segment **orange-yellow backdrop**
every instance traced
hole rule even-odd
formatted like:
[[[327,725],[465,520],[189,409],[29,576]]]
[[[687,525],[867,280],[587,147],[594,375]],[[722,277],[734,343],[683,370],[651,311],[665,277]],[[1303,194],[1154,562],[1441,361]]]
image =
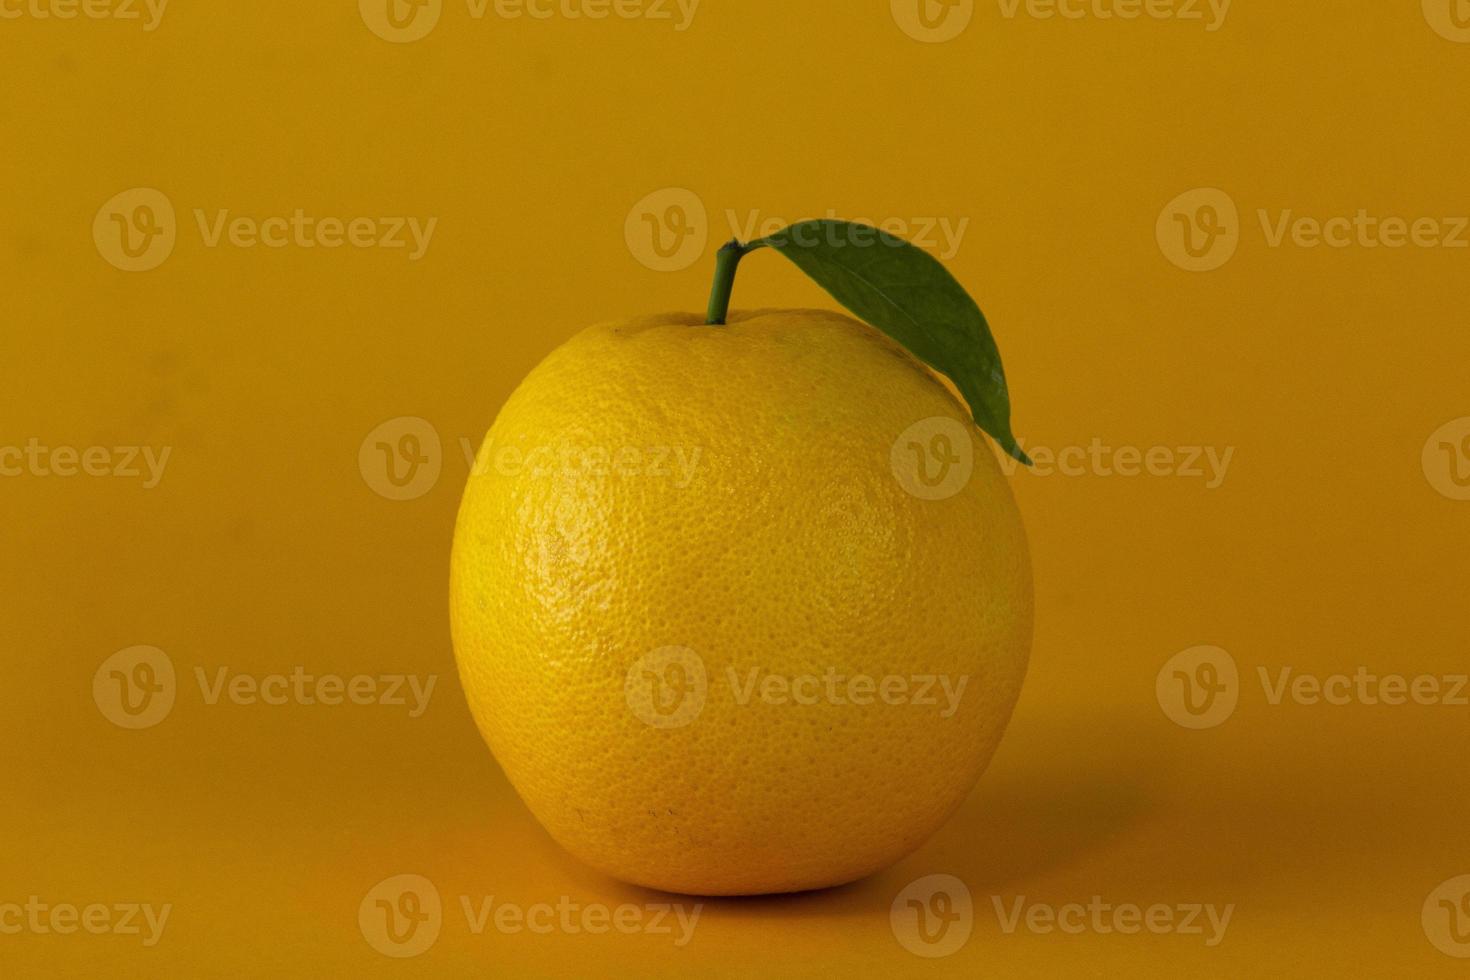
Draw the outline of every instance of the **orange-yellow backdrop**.
[[[0,928],[6,903],[172,906],[162,937],[0,930],[0,971],[10,976],[331,974],[924,976],[1285,972],[1450,975],[1463,971],[1455,878],[1470,870],[1463,749],[1470,706],[1318,702],[1269,694],[1281,672],[1452,677],[1465,671],[1467,384],[1465,173],[1470,41],[1450,0],[1366,4],[1093,0],[1046,4],[911,2],[782,0],[628,1],[598,20],[577,0],[538,5],[546,19],[458,0],[386,10],[386,2],[137,3],[0,0],[0,367],[0,645],[5,683],[0,720]],[[1131,477],[1113,471],[1127,456],[1012,477],[1035,551],[1038,621],[1031,675],[1005,743],[975,794],[935,839],[894,869],[833,893],[705,904],[693,936],[471,931],[458,900],[610,906],[670,900],[604,879],[563,856],[523,809],[474,731],[455,678],[446,622],[447,552],[465,461],[511,388],[551,348],[589,321],[704,304],[713,249],[736,225],[828,215],[890,220],[944,258],[989,313],[1012,381],[1018,432],[1030,447],[1201,447],[1233,455],[1218,481],[1179,464]],[[195,670],[262,677],[299,667],[313,674],[438,676],[427,712],[389,706],[208,703]],[[1234,905],[1225,936],[1005,929],[994,903],[1060,905]],[[428,877],[445,901],[440,937],[419,957],[385,957],[358,926],[358,906],[378,881],[405,872]],[[437,218],[427,248],[313,247],[289,230],[280,248],[212,234],[221,212],[263,220]],[[112,722],[92,684],[105,659],[138,644],[159,648],[177,670],[176,704],[157,725],[133,731]],[[972,895],[972,936],[947,956],[907,951],[889,905],[908,883],[933,873],[957,876]],[[1230,716],[1198,730],[1171,721],[1169,658],[1206,644],[1237,666]],[[358,454],[377,425],[421,417],[440,439],[438,480],[396,495]],[[746,262],[735,305],[830,305],[796,270],[768,254]],[[170,451],[160,480],[128,476],[126,446]],[[73,477],[58,447],[106,449]],[[1325,245],[1292,221],[1341,217]],[[1399,248],[1386,218],[1429,219]]]

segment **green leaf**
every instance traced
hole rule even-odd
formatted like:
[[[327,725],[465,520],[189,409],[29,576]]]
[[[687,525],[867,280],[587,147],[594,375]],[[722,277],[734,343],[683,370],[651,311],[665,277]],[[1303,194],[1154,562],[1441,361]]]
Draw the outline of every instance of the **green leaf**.
[[[995,439],[1012,456],[1026,464],[1032,463],[1011,432],[1009,394],[999,351],[983,313],[973,299],[941,263],[920,248],[876,228],[852,222],[826,219],[801,222],[746,246],[746,251],[767,246],[779,251],[856,316],[887,334],[924,362],[950,379],[965,397],[977,425]]]

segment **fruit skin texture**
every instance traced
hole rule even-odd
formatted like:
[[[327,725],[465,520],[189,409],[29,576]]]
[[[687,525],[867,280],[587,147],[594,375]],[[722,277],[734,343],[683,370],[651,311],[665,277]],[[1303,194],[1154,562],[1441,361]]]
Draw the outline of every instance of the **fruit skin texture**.
[[[480,731],[525,803],[561,846],[593,867],[628,882],[674,892],[723,895],[800,891],[853,881],[895,862],[923,843],[961,803],[991,759],[1018,696],[1028,660],[1033,606],[1028,549],[1009,485],[966,408],[931,372],[878,330],[836,313],[804,310],[736,313],[720,328],[683,313],[590,327],[554,351],[505,403],[479,454],[459,512],[451,569],[451,626],[463,687]],[[936,417],[958,419],[972,435],[974,471],[961,491],[945,500],[921,499],[904,490],[889,459],[896,439],[918,421]],[[690,673],[632,671],[643,656],[667,646],[692,650],[706,670],[702,699]],[[681,704],[677,727],[641,721],[627,692],[643,682],[665,708]],[[940,683],[923,692],[918,674],[967,680],[954,713]],[[877,683],[904,677],[907,703],[884,703]],[[784,695],[762,696],[769,673],[793,682]]]

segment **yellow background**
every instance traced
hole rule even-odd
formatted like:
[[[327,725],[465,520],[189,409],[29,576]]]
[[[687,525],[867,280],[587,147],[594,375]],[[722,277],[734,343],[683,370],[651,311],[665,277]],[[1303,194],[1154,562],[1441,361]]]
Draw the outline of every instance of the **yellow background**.
[[[650,19],[474,19],[454,0],[422,41],[392,44],[371,33],[352,0],[174,3],[151,33],[135,21],[0,18],[0,368],[0,445],[172,447],[165,479],[0,477],[0,772],[0,901],[173,903],[157,947],[123,936],[0,935],[0,971],[10,976],[331,974],[924,976],[1287,972],[1450,975],[1465,969],[1427,939],[1419,909],[1438,883],[1468,871],[1465,707],[1269,704],[1255,671],[1449,673],[1465,671],[1464,588],[1470,504],[1441,495],[1420,461],[1431,432],[1469,413],[1465,249],[1269,246],[1256,214],[1463,216],[1470,47],[1435,33],[1419,3],[1236,2],[1217,32],[1197,21],[1009,18],[987,1],[952,41],[922,44],[900,29],[885,0],[705,0],[686,31]],[[589,321],[704,304],[713,248],[731,233],[726,213],[794,220],[837,215],[970,222],[950,266],[989,314],[1012,382],[1017,433],[1031,446],[1233,446],[1227,478],[1014,475],[1033,546],[1039,618],[1031,674],[1008,736],[980,788],[934,840],[887,873],[835,892],[707,904],[688,946],[650,935],[470,934],[456,905],[461,894],[519,903],[664,901],[600,877],[561,854],[520,805],[473,729],[455,678],[446,625],[447,548],[466,467],[458,440],[478,441],[511,388],[554,346]],[[314,674],[437,674],[431,709],[205,704],[192,671],[284,672],[299,664]],[[1236,904],[1226,940],[1208,949],[1199,936],[1004,933],[990,898],[1059,904],[1096,896],[1110,902]],[[438,217],[429,251],[205,246],[193,209],[249,215]],[[357,929],[357,904],[377,881],[400,872],[427,875],[446,899],[443,935],[416,959],[382,957]],[[173,714],[143,732],[111,725],[91,698],[92,673],[113,652],[141,643],[166,650],[181,676]],[[953,956],[922,960],[895,941],[888,906],[906,883],[935,872],[959,876],[975,898],[974,935]],[[1186,731],[1160,710],[1154,677],[1171,655],[1204,643],[1227,649],[1241,668],[1238,710],[1216,729]],[[104,201],[135,186],[159,189],[178,212],[176,249],[152,272],[122,272],[104,259],[91,227]],[[426,418],[443,438],[441,478],[415,501],[385,500],[359,471],[358,446],[377,424],[402,415]],[[1215,272],[1181,271],[1154,235],[1161,208],[1192,188],[1221,188],[1239,206],[1239,251]],[[653,272],[624,237],[631,207],[662,188],[688,188],[706,207],[706,247],[687,269]],[[766,253],[744,264],[735,305],[831,305],[796,269]]]

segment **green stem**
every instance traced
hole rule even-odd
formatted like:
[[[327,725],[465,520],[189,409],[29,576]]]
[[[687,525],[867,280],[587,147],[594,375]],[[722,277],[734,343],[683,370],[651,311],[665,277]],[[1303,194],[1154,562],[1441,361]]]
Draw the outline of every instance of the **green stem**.
[[[725,325],[738,265],[750,248],[733,238],[730,242],[721,247],[717,254],[715,275],[710,295],[707,314],[707,325]]]

